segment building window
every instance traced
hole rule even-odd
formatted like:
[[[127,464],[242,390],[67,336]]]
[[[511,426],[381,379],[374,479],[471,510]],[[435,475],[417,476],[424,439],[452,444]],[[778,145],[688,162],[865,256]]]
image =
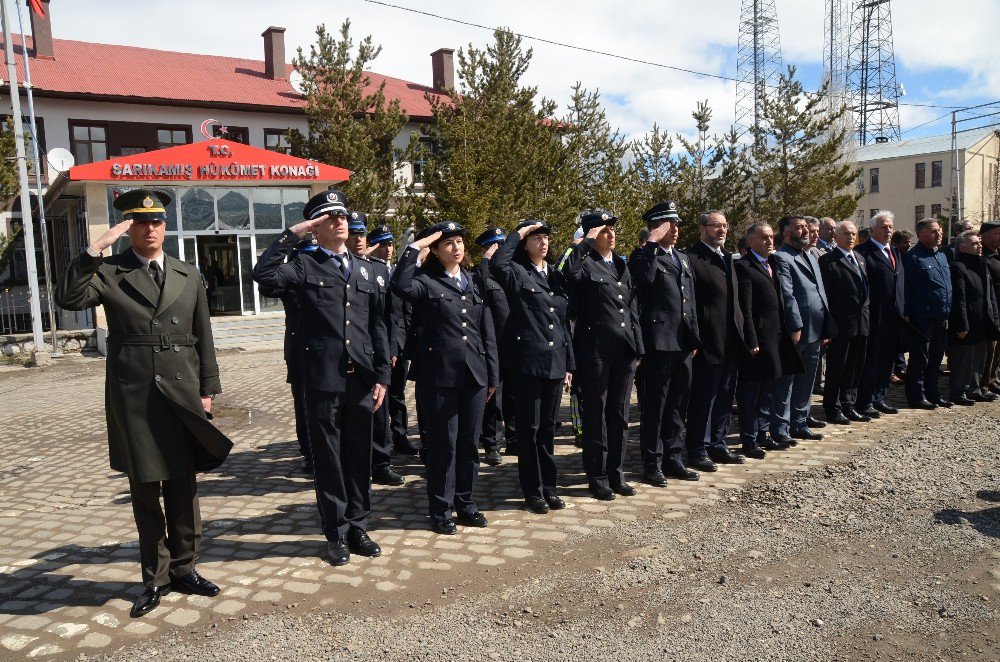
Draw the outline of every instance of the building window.
[[[869,214],[868,219],[869,221],[875,217],[879,210],[877,209],[871,209],[870,211],[869,209]]]
[[[248,127],[233,126],[216,124],[212,126],[212,132],[214,137],[221,138],[244,144],[249,144],[249,131]]]
[[[919,221],[925,218],[925,205],[919,205],[915,207],[915,221]]]
[[[931,218],[938,219],[936,220],[941,220],[942,212],[942,204],[931,204]]]
[[[879,168],[870,168],[870,192],[875,193],[879,192]]]
[[[932,162],[931,185],[933,187],[942,187],[942,178],[943,162],[939,160]]]
[[[71,150],[74,156],[76,164],[83,164],[107,160],[107,128],[102,125],[92,125],[74,124],[70,126]]]
[[[278,129],[264,129],[264,145],[265,149],[284,153],[289,153],[290,149],[290,144],[288,138],[287,131]]]
[[[157,129],[158,150],[186,144],[191,142],[189,135],[189,129],[185,129],[168,127],[161,127]]]
[[[925,187],[926,163],[917,163],[915,166],[915,188],[921,189]]]
[[[434,144],[432,138],[424,136],[419,139],[419,148],[417,156],[412,163],[412,180],[414,184],[422,184],[424,180],[426,161],[426,157],[434,153]]]

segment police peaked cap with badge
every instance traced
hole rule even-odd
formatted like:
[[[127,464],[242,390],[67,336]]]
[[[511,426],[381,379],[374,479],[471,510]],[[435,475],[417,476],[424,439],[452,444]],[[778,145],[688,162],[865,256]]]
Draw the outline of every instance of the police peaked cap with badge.
[[[506,238],[506,233],[502,228],[495,226],[488,226],[485,231],[476,238],[476,243],[481,247],[486,248],[492,244],[497,243],[502,243]]]
[[[335,216],[348,216],[346,195],[341,191],[335,189],[331,189],[310,198],[303,209],[303,218],[307,220],[313,220],[327,214]]]
[[[390,228],[387,224],[383,224],[376,227],[367,234],[367,243],[371,246],[376,246],[385,243],[390,243],[394,241],[394,237]]]
[[[580,218],[580,222],[582,229],[586,232],[592,229],[603,226],[614,226],[619,219],[606,210],[597,209],[595,210],[588,210],[581,213]]]
[[[167,221],[166,208],[171,203],[171,196],[162,191],[147,189],[138,189],[119,194],[112,203],[115,209],[121,211],[125,220],[142,221]]]
[[[523,228],[536,224],[541,224],[535,228],[525,236],[525,238],[538,234],[544,234],[548,235],[551,234],[551,228],[543,221],[536,219],[526,219],[519,222],[515,228],[515,233]]]
[[[464,228],[458,223],[451,221],[442,221],[430,227],[430,234],[437,232],[441,232],[441,236],[431,244],[432,246],[445,239],[457,236],[464,236],[465,232]]]
[[[642,219],[650,226],[657,225],[664,221],[669,221],[680,224],[683,223],[683,219],[679,216],[677,201],[669,200],[656,204],[642,215]]]
[[[348,217],[348,226],[350,235],[365,235],[367,232],[367,216],[364,212],[358,211],[350,211]]]

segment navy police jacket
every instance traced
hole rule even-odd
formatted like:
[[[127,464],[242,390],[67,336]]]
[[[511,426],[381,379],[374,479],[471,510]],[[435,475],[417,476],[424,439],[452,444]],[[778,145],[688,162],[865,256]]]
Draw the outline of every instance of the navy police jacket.
[[[918,242],[904,257],[905,279],[905,307],[906,315],[913,318],[924,319],[948,320],[952,305],[952,281],[949,261],[944,251],[931,249]]]
[[[498,355],[491,313],[469,270],[461,269],[466,286],[464,292],[451,277],[423,269],[415,276],[418,249],[410,245],[404,252],[397,264],[390,282],[393,292],[412,303],[420,320],[420,331],[414,344],[410,375],[416,382],[433,383],[440,387],[455,388],[465,384],[469,374],[479,386],[496,387],[499,381]]]
[[[253,279],[267,289],[292,289],[296,291],[300,310],[300,318],[296,333],[296,342],[301,363],[302,377],[308,389],[337,393],[346,391],[347,375],[355,372],[368,385],[389,384],[389,347],[384,310],[385,302],[384,291],[378,285],[374,266],[370,261],[351,255],[351,275],[346,281],[337,262],[322,249],[295,255],[286,263],[285,259],[299,239],[286,229],[261,256],[253,271]]]
[[[688,257],[678,251],[676,245],[673,250],[680,262],[680,268],[670,259],[665,251],[655,243],[649,242],[633,252],[629,267],[637,287],[643,342],[647,351],[676,351],[688,353],[700,347],[694,279],[692,268]]]

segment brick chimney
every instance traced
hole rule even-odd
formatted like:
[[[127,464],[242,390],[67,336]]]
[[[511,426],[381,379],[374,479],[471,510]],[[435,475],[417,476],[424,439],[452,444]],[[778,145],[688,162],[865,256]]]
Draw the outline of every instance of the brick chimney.
[[[455,89],[454,56],[454,49],[441,48],[431,54],[432,62],[433,88],[443,92]]]
[[[28,10],[30,14],[33,38],[34,52],[34,56],[39,59],[55,60],[51,24],[51,10],[49,0],[41,0],[41,4],[45,14],[44,18],[37,15],[34,11]]]
[[[283,80],[287,79],[285,56],[284,34],[286,29],[283,27],[271,26],[262,33],[264,40],[264,49],[265,77],[274,80]]]

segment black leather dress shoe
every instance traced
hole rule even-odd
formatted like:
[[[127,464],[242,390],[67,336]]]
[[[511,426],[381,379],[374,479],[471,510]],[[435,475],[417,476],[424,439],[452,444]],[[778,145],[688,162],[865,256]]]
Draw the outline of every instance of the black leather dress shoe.
[[[938,405],[927,400],[923,400],[915,402],[909,403],[908,406],[910,409],[933,410],[937,409]]]
[[[210,597],[214,597],[220,593],[220,588],[213,583],[205,579],[196,571],[194,569],[186,575],[180,578],[173,580],[171,585],[173,589],[188,594],[200,595]]]
[[[616,497],[615,493],[608,487],[600,485],[594,485],[589,488],[590,493],[598,500],[607,501],[614,500]]]
[[[450,519],[440,520],[432,520],[432,528],[434,532],[443,535],[455,535],[457,532],[457,528],[455,522]]]
[[[341,540],[335,542],[328,542],[326,556],[329,563],[334,566],[342,566],[347,565],[350,561],[350,552],[345,541]]]
[[[565,503],[560,497],[552,495],[554,496],[546,496],[545,500],[551,510],[560,510],[566,507]]]
[[[997,400],[998,398],[997,394],[992,393],[988,389],[984,388],[980,395],[986,402],[992,402]]]
[[[502,458],[500,453],[498,449],[491,449],[485,453],[483,461],[487,464],[491,466],[498,466],[502,464]]]
[[[767,454],[765,450],[757,446],[752,447],[745,447],[741,449],[741,452],[744,456],[756,459],[764,459]]]
[[[537,514],[545,514],[549,512],[550,508],[546,500],[540,497],[529,497],[525,499],[525,507],[529,510]]]
[[[668,461],[663,467],[662,471],[665,477],[688,481],[699,481],[700,475],[696,472],[691,470],[684,466],[682,462],[677,461]]]
[[[823,439],[823,434],[815,433],[807,429],[790,431],[790,436],[794,439],[818,441]]]
[[[372,478],[372,483],[376,484],[394,486],[399,486],[405,483],[404,477],[396,472],[390,467],[383,467],[373,471]]]
[[[830,424],[839,425],[851,425],[851,419],[847,417],[844,413],[838,411],[836,412],[832,412],[827,414],[827,420]]]
[[[859,413],[852,408],[845,408],[844,413],[845,416],[852,421],[857,422],[870,422],[871,418],[865,415]]]
[[[485,528],[488,524],[486,517],[480,512],[477,511],[469,514],[459,514],[456,518],[457,523],[465,526],[479,528]]]
[[[971,393],[966,396],[971,401],[980,403],[991,402],[992,400],[988,398],[981,394],[975,393]],[[957,400],[954,401],[957,403]]]
[[[699,457],[688,461],[688,466],[699,471],[706,472],[715,472],[719,470],[717,466],[709,457]]]
[[[623,483],[618,485],[611,485],[611,489],[616,493],[620,495],[629,497],[636,495],[636,490],[632,486],[627,483]]]
[[[807,427],[817,429],[826,427],[826,422],[822,421],[811,416],[808,416],[806,422]]]
[[[875,403],[872,408],[883,414],[890,415],[894,415],[899,413],[898,409],[884,403]]]
[[[942,398],[936,402],[937,405],[944,408],[950,408],[954,406],[954,403],[948,400]]]
[[[786,434],[781,434],[777,435],[772,435],[772,439],[778,444],[786,447],[793,447],[798,445],[798,442],[790,436]]]
[[[130,611],[130,618],[139,618],[153,611],[158,605],[162,596],[168,594],[171,590],[171,584],[166,586],[153,588],[147,586],[144,591],[135,601]]]
[[[353,553],[367,557],[372,558],[380,556],[382,551],[379,545],[370,539],[366,531],[359,529],[353,528],[348,531],[346,538],[349,550]]]
[[[967,397],[963,395],[955,398],[953,402],[958,405],[965,406],[973,406],[976,402],[976,401]]]
[[[395,453],[408,456],[413,456],[418,455],[420,449],[408,440],[402,440],[395,443],[393,449]]]
[[[646,471],[643,475],[643,481],[648,484],[658,487],[665,487],[667,484],[667,480],[663,473],[659,470],[655,470],[653,471]]]
[[[710,457],[713,462],[717,464],[742,464],[746,462],[743,457],[734,454],[728,451],[723,452],[710,453]]]
[[[788,446],[784,444],[780,444],[770,437],[766,437],[762,439],[759,439],[756,443],[758,447],[767,451],[776,451],[788,449]]]
[[[992,383],[986,387],[989,391],[993,393],[993,394],[1000,395],[1000,385],[993,383]]]
[[[873,406],[870,406],[862,410],[855,409],[858,414],[869,417],[871,419],[881,418],[882,414],[881,412]]]

